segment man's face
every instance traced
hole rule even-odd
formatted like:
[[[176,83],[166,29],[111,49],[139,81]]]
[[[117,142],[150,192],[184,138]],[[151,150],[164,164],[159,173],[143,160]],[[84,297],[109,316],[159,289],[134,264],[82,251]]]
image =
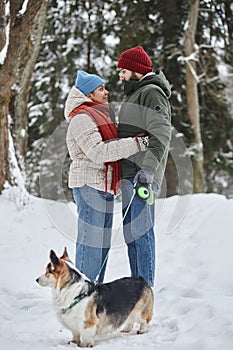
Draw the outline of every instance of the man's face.
[[[132,74],[136,74],[131,71],[126,69],[121,68],[123,69],[120,69],[119,75],[119,79],[122,81],[128,81],[132,79]]]

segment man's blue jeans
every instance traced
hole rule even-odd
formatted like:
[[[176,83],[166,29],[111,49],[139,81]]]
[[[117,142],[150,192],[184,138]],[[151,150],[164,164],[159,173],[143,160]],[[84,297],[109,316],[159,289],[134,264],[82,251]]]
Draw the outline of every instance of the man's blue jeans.
[[[107,261],[106,257],[111,245],[111,240],[112,232],[114,196],[108,192],[105,196],[103,191],[97,190],[89,186],[85,185],[86,186],[73,188],[73,195],[77,206],[78,216],[78,236],[76,244],[76,259],[75,264],[78,269],[87,276],[90,280],[94,281],[101,269],[102,268],[98,281],[98,283],[103,283]]]
[[[147,281],[149,285],[154,286],[155,270],[155,240],[154,229],[155,205],[149,205],[144,201],[142,201],[135,196],[124,221],[123,226],[124,239],[128,247],[128,255],[132,277],[142,276]],[[122,180],[122,212],[125,213],[133,194],[133,178]]]

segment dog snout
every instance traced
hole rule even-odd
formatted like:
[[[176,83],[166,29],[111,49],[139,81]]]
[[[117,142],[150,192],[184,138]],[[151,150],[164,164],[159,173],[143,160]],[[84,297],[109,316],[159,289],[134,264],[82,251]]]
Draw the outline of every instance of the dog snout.
[[[54,283],[54,279],[53,275],[47,276],[45,275],[47,274],[44,274],[40,276],[36,279],[36,281],[40,286],[44,287],[49,286],[47,287],[52,287]]]
[[[42,286],[46,285],[44,280],[43,276],[39,276],[35,281],[41,286]]]

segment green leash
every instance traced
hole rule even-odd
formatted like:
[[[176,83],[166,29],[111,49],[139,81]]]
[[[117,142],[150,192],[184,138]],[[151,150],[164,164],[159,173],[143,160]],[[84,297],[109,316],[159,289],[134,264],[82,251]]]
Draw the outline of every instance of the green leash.
[[[115,240],[119,232],[122,227],[124,220],[128,212],[134,198],[136,193],[134,189],[133,194],[127,207],[124,215],[120,223],[120,225],[118,229],[114,240]],[[101,272],[108,258],[110,253],[110,248],[108,252],[109,253],[107,253],[105,258],[99,271],[99,272],[94,281],[94,284],[96,284],[99,278]]]
[[[68,307],[64,308],[61,309],[62,314],[64,314],[69,310],[71,309],[76,305],[83,299],[87,296],[85,293],[83,293],[76,297],[74,300]],[[122,225],[127,214],[132,203],[134,197],[136,193],[134,189],[134,191],[133,194],[130,200],[129,205],[128,205],[125,213],[121,221],[120,225],[116,234],[116,238],[118,234],[120,229],[121,229]],[[111,250],[109,250],[100,269],[98,274],[94,282],[94,284],[96,284],[100,275],[101,272],[108,258],[110,251]]]
[[[154,202],[154,192],[151,185],[147,186],[149,187],[143,186],[137,186],[137,182],[136,181],[133,187],[133,194],[127,207],[123,217],[121,221],[115,237],[115,240],[119,232],[122,227],[124,220],[126,216],[127,215],[133,200],[136,194],[141,200],[148,202],[147,203],[147,204],[152,205]],[[71,309],[87,296],[87,294],[83,293],[82,293],[74,299],[74,300],[68,307],[64,308],[61,309],[62,314],[64,314],[69,310]],[[99,278],[101,272],[109,256],[110,250],[109,248],[109,250],[99,271],[99,272],[94,281],[94,284],[96,284]]]
[[[148,187],[144,186],[137,186],[138,184],[139,183],[135,182],[133,188],[133,194],[127,207],[124,215],[122,219],[119,227],[116,234],[115,238],[115,240],[119,232],[122,227],[124,220],[128,212],[133,200],[136,194],[141,200],[148,202],[146,203],[149,205],[153,205],[154,201],[154,193],[151,183]],[[109,250],[99,271],[99,272],[94,281],[94,284],[96,284],[99,278],[101,272],[109,256],[110,250],[109,248]]]

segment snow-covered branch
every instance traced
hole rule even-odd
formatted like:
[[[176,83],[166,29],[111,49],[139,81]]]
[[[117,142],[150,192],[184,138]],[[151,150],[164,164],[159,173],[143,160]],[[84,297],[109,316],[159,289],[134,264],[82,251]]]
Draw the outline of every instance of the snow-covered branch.
[[[5,28],[5,44],[3,48],[0,52],[0,65],[3,65],[5,61],[7,54],[9,44],[10,30],[10,19],[9,19],[7,24]],[[10,1],[7,1],[5,5],[5,18],[8,18],[10,14]]]
[[[24,15],[27,9],[28,4],[29,0],[24,0],[24,1],[21,8],[18,13],[17,16],[21,16],[20,17]]]
[[[200,77],[197,75],[195,70],[192,65],[190,61],[194,61],[198,62],[199,60],[197,55],[196,52],[191,53],[189,56],[179,56],[177,59],[178,62],[183,62],[187,64],[190,70],[193,75],[193,76],[197,83],[201,82],[200,81]]]

